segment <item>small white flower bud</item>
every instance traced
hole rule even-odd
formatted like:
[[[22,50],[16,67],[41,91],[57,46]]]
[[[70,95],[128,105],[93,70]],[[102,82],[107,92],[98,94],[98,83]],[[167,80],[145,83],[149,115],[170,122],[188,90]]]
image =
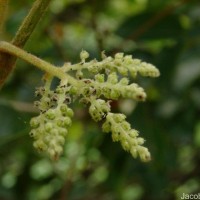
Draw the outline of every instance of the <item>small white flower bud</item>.
[[[37,117],[33,117],[35,118],[32,118],[30,122],[30,126],[33,128],[38,128],[40,124],[40,119]]]
[[[139,135],[137,130],[133,129],[132,128],[129,132],[129,136],[132,138],[134,138],[138,136]]]
[[[120,139],[119,134],[113,133],[112,132],[112,136],[111,134],[113,142],[118,142]]]
[[[55,110],[51,109],[49,109],[45,114],[45,115],[47,119],[51,120],[55,119],[56,115]]]
[[[130,152],[133,157],[133,158],[137,158],[138,152],[136,148],[135,147],[131,147]]]
[[[147,162],[151,160],[151,156],[147,148],[142,146],[139,146],[138,148],[138,152],[140,157],[143,162]]]
[[[47,132],[51,131],[53,127],[53,123],[51,122],[47,122],[45,125],[45,131],[47,131]]]
[[[128,78],[122,78],[119,83],[121,85],[128,85],[129,81]]]
[[[118,67],[118,71],[121,75],[126,76],[128,75],[128,69],[123,66],[122,67]]]
[[[114,72],[108,75],[107,83],[108,82],[109,83],[116,84],[118,81],[118,77],[116,73]]]
[[[33,144],[34,147],[39,151],[45,151],[47,149],[47,145],[45,144],[43,140],[39,139],[41,140],[36,140]]]
[[[143,145],[145,141],[143,138],[139,137],[138,136],[137,141],[138,145]]]
[[[125,151],[128,151],[130,148],[129,142],[126,140],[122,140],[121,143],[122,146]]]
[[[82,61],[84,61],[89,57],[89,53],[87,51],[83,50],[82,50],[80,54],[80,57]]]
[[[110,132],[111,130],[110,123],[106,121],[102,126],[102,131],[106,133]]]
[[[115,59],[122,59],[124,55],[124,53],[116,53],[115,55]]]
[[[106,82],[105,81],[105,75],[103,74],[99,74],[95,75],[95,80],[100,83]]]

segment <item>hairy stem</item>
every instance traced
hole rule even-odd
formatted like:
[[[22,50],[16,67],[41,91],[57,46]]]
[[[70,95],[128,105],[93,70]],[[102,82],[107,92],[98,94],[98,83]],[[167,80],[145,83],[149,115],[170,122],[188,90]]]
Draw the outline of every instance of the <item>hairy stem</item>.
[[[22,23],[20,27],[12,41],[12,45],[13,43],[14,45],[22,48],[25,44],[29,38],[36,26],[45,12],[51,0],[36,0],[33,5],[30,11]],[[0,90],[9,75],[12,71],[15,65],[16,59],[17,59],[15,55],[15,54],[10,55],[6,53],[5,54],[6,51],[3,52],[5,53],[0,52]],[[8,2],[5,0],[0,0],[0,1],[4,6],[3,2]],[[0,3],[0,12],[2,8],[3,9]],[[0,15],[1,16],[1,12]]]
[[[0,0],[0,38],[2,33],[2,29],[4,22],[7,9],[8,1],[8,0]]]
[[[35,66],[53,76],[55,76],[62,80],[67,79],[68,82],[74,85],[76,85],[78,82],[71,76],[63,72],[62,68],[55,67],[54,65],[53,65],[23,50],[18,47],[14,46],[14,45],[7,42],[1,41],[0,44],[0,52],[3,52],[22,59],[31,64]]]
[[[18,30],[15,36],[12,41],[12,45],[13,44],[19,47],[23,47],[24,46],[26,42],[29,38],[36,26],[47,9],[48,6],[51,0],[36,0],[33,5],[27,16],[25,18]]]

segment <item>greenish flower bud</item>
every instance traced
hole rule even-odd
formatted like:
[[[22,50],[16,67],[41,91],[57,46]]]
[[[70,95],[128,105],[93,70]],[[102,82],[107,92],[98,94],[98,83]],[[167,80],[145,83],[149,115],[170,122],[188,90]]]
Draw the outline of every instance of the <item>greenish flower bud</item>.
[[[56,93],[59,94],[64,94],[65,92],[65,88],[58,86],[56,89]]]
[[[136,148],[135,147],[131,147],[130,152],[133,157],[133,158],[137,158],[138,152]]]
[[[118,142],[120,139],[120,135],[117,133],[112,133],[111,137],[112,137],[113,142]]]
[[[40,101],[35,101],[34,104],[34,106],[38,108],[38,106],[39,108],[41,104]]]
[[[89,99],[86,97],[82,97],[84,98],[81,98],[79,102],[86,105],[87,104],[89,103]]]
[[[70,118],[69,117],[65,117],[63,118],[58,120],[57,122],[57,126],[61,127],[66,128],[71,125],[72,122]]]
[[[47,131],[47,132],[51,131],[53,127],[53,123],[51,122],[47,122],[45,125],[45,131]]]
[[[67,117],[68,115],[71,119],[73,117],[74,113],[72,109],[68,108],[67,111]]]
[[[80,54],[80,56],[81,60],[85,62],[85,60],[89,57],[89,53],[87,51],[83,50],[82,50]]]
[[[37,136],[37,132],[35,130],[31,130],[29,133],[29,136],[35,138]]]
[[[115,55],[115,59],[122,59],[124,55],[124,53],[116,53]]]
[[[112,123],[111,129],[112,133],[120,135],[121,128],[120,125],[117,124],[113,125]]]
[[[44,143],[48,146],[49,146],[49,141],[51,141],[52,137],[49,133],[48,135],[44,135],[42,139]]]
[[[130,148],[129,142],[125,140],[122,140],[121,143],[122,146],[125,151],[128,151]]]
[[[44,140],[36,140],[33,144],[33,145],[38,151],[42,151],[41,152],[46,150],[47,149],[47,145],[42,141]]]
[[[47,152],[49,156],[52,160],[57,160],[62,152],[62,147],[59,147],[59,149],[51,148],[49,148]]]
[[[140,157],[143,162],[147,162],[151,160],[151,156],[147,148],[142,146],[138,146],[138,153]]]
[[[118,81],[118,77],[116,73],[114,72],[108,75],[107,83],[108,82],[114,84],[116,84]]]
[[[138,136],[139,135],[137,130],[133,129],[132,128],[129,132],[129,136],[132,138],[134,138]]]
[[[131,125],[126,121],[123,121],[121,124],[122,128],[126,131],[129,131],[131,129]]]
[[[129,81],[128,78],[122,78],[119,82],[120,85],[124,85],[124,86],[128,85]]]
[[[126,76],[128,75],[128,69],[122,66],[123,67],[118,67],[118,71],[121,75]]]
[[[47,104],[49,104],[51,100],[49,97],[45,97],[42,99],[43,101],[44,102]]]
[[[133,59],[131,55],[126,55],[124,58],[124,63],[125,65],[129,65],[133,63]]]
[[[39,117],[35,117],[33,118],[32,118],[30,122],[30,126],[33,128],[38,128],[40,124],[40,120]]]
[[[113,59],[110,55],[108,58],[107,56],[104,60],[105,63],[109,63],[113,61]]]
[[[117,66],[121,66],[122,64],[122,59],[115,59],[114,61],[114,65]]]
[[[126,118],[127,117],[123,114],[114,114],[113,116],[116,123],[120,123],[124,121]]]
[[[66,137],[68,132],[67,129],[63,128],[59,128],[59,135]]]
[[[93,91],[94,93],[94,88],[93,88],[89,86],[89,88],[87,85],[85,88],[84,86],[82,93],[84,96],[88,96],[92,95]]]
[[[63,150],[62,146],[56,146],[55,149],[56,154],[60,155],[61,153],[62,155]]]
[[[107,121],[103,123],[102,127],[102,131],[106,133],[109,133],[111,130],[111,126],[109,122]]]
[[[40,87],[36,89],[35,94],[36,97],[44,95],[45,91],[45,88],[44,87]]]
[[[50,120],[51,120],[55,119],[56,115],[56,114],[55,110],[51,109],[49,109],[45,114],[46,118]]]
[[[145,141],[143,138],[139,137],[138,136],[137,141],[138,145],[143,145]]]
[[[105,75],[103,74],[99,74],[95,75],[95,80],[100,83],[106,82],[105,81]]]
[[[129,138],[130,144],[131,146],[135,146],[135,147],[139,145],[137,139],[138,138]]]
[[[103,87],[102,90],[103,95],[107,98],[109,99],[110,97],[111,89],[106,87]]]
[[[66,104],[61,104],[60,109],[61,113],[63,114],[67,113],[68,107]]]
[[[91,66],[87,69],[92,73],[95,74],[99,72],[100,69],[96,66]]]
[[[120,94],[120,92],[118,91],[119,90],[113,89],[110,94],[110,98],[114,100],[117,100],[119,98]]]
[[[69,93],[72,95],[77,95],[78,93],[78,88],[75,86],[71,86]]]
[[[57,143],[61,144],[59,145],[64,145],[65,141],[65,138],[62,136],[57,136],[56,139]]]
[[[59,134],[59,129],[56,127],[55,127],[50,131],[52,132],[50,132],[54,139],[54,136],[58,136]]]
[[[106,53],[105,55],[105,51],[103,51],[102,50],[101,55],[102,60],[107,58]]]
[[[134,78],[137,76],[137,70],[135,68],[131,68],[130,71],[131,76]]]
[[[141,75],[144,76],[154,77],[158,77],[160,74],[159,70],[154,66],[151,64],[145,63],[147,62],[142,62],[139,70],[138,70]]]
[[[91,101],[91,106],[89,108],[89,112],[92,117],[95,121],[99,121],[102,120],[102,119],[106,113],[110,111],[110,107],[109,103],[104,101],[105,100],[98,99],[97,100]]]

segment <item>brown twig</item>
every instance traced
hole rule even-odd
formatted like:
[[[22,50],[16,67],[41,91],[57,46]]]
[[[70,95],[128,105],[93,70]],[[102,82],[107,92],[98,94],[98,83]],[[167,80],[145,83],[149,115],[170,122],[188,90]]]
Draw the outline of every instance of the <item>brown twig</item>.
[[[140,26],[139,26],[137,30],[136,30],[126,38],[123,41],[119,46],[119,47],[113,50],[115,52],[119,51],[123,45],[123,44],[129,40],[133,40],[135,41],[151,28],[164,18],[171,14],[171,13],[175,11],[176,8],[181,6],[190,1],[192,0],[181,0],[175,3],[176,4],[171,4],[166,7],[162,10],[157,13],[151,18]]]
[[[134,34],[129,35],[127,39],[137,40],[136,39],[138,38],[152,27],[164,18],[169,15],[178,7],[192,0],[182,0],[176,3],[177,4],[169,5],[159,12],[154,16],[146,22],[133,33]]]
[[[36,26],[45,12],[51,0],[36,0],[33,5],[31,9],[19,28],[15,36],[12,41],[12,44],[19,47],[23,48],[25,44],[34,30]],[[0,52],[0,88],[2,87],[8,76],[12,71],[13,69],[17,58],[15,56]],[[2,1],[4,0],[0,0]]]
[[[2,28],[5,20],[7,9],[8,4],[8,0],[0,0],[0,37],[2,33]]]

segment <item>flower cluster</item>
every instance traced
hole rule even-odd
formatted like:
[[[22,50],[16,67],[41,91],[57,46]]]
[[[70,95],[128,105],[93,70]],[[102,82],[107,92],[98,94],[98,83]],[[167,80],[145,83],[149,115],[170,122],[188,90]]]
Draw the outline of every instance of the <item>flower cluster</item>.
[[[98,99],[97,99],[92,101],[91,100],[91,104],[89,108],[89,112],[91,116],[94,121],[101,121],[107,114],[110,111],[110,107],[109,102],[104,101],[106,100]]]
[[[36,101],[35,104],[40,111],[40,116],[32,118],[30,123],[32,128],[30,134],[34,139],[34,147],[39,150],[47,152],[51,158],[56,159],[62,153],[65,140],[68,130],[68,128],[71,124],[71,117],[74,115],[72,109],[68,107],[68,104],[78,99],[81,102],[85,104],[89,104],[89,112],[93,120],[97,122],[104,120],[103,127],[102,125],[103,132],[111,132],[113,141],[119,141],[121,144],[124,150],[129,151],[135,159],[138,155],[142,161],[150,161],[150,154],[147,148],[142,146],[144,142],[144,139],[138,136],[138,131],[134,130],[126,120],[125,115],[111,112],[110,102],[113,100],[117,100],[120,98],[129,98],[138,101],[144,101],[147,96],[143,88],[136,83],[130,83],[129,76],[136,77],[138,73],[142,76],[155,77],[159,76],[159,70],[153,65],[143,62],[138,59],[133,59],[132,56],[126,56],[122,53],[118,53],[113,57],[107,57],[102,51],[102,60],[100,61],[94,60],[87,62],[86,61],[89,56],[89,52],[83,51],[80,54],[81,62],[77,64],[66,63],[61,69],[66,76],[61,81],[60,85],[54,90],[51,89],[52,78],[46,78],[45,86],[37,89],[36,96],[41,96],[40,101]]]
[[[90,72],[94,74],[102,73],[103,69],[107,73],[114,72],[118,72],[120,75],[124,76],[128,76],[129,74],[135,78],[139,73],[141,76],[148,77],[158,77],[160,74],[159,70],[154,66],[151,64],[144,62],[143,62],[139,59],[135,59],[130,55],[128,55],[124,56],[124,53],[118,53],[113,57],[107,57],[102,51],[102,60],[98,61],[95,59],[88,62],[85,62],[86,60],[89,56],[88,52],[84,51],[82,51],[80,55],[81,59],[82,62],[77,64],[71,65],[66,67],[66,72],[71,70],[75,70],[79,72],[84,69],[86,69]]]
[[[120,141],[122,146],[125,151],[129,151],[134,158],[136,158],[138,154],[140,156],[141,160],[145,162],[150,160],[151,157],[149,152],[148,149],[142,146],[144,143],[144,139],[137,136],[139,135],[137,130],[131,129],[131,127],[129,123],[125,120],[126,118],[127,117],[123,114],[120,114],[108,113],[106,120],[102,126],[103,132],[109,133],[107,132],[112,132],[112,140],[115,142]]]
[[[49,156],[53,159],[57,159],[63,151],[63,144],[64,146],[66,136],[68,132],[68,128],[72,123],[71,119],[73,115],[72,109],[68,107],[66,100],[66,94],[68,89],[65,85],[56,87],[58,88],[54,91],[51,91],[49,81],[47,81],[45,87],[38,88],[35,94],[43,97],[40,100],[35,102],[36,106],[40,111],[40,115],[31,119],[30,124],[32,128],[31,133],[30,131],[30,136],[34,138],[34,146],[38,151],[43,152],[47,152]]]

